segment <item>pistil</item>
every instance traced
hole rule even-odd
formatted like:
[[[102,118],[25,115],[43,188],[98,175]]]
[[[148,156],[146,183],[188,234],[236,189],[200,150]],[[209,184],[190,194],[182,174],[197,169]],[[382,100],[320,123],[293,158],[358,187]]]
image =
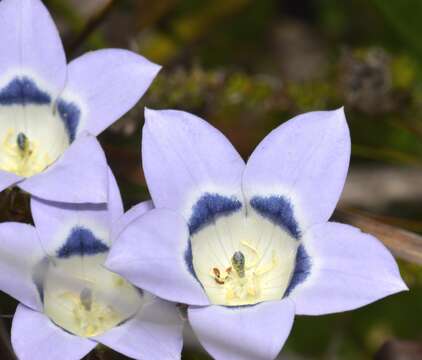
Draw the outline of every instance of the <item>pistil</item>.
[[[88,288],[85,288],[81,291],[80,296],[80,301],[81,303],[87,311],[91,311],[93,299],[92,294],[92,290]]]
[[[17,135],[17,144],[19,148],[23,154],[27,151],[28,147],[28,139],[26,135],[22,132]]]
[[[242,278],[245,276],[245,257],[241,251],[236,251],[233,255],[231,259],[231,261],[232,265],[236,272],[239,277]]]

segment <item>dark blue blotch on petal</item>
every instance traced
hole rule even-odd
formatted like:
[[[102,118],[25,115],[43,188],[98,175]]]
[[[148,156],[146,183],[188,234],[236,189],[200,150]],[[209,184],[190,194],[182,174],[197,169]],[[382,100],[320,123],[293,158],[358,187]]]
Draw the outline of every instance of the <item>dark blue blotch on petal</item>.
[[[206,193],[196,202],[192,209],[192,214],[188,223],[189,227],[190,235],[193,235],[207,225],[211,223],[221,216],[226,216],[242,208],[242,203],[237,198],[224,196],[217,194]],[[193,266],[191,240],[189,239],[187,248],[184,255],[184,258],[189,271],[202,286],[197,277]]]
[[[82,227],[74,227],[71,232],[67,239],[65,244],[57,251],[57,256],[60,258],[68,258],[74,256],[89,256],[107,252],[109,251],[109,247],[103,243],[100,239],[96,238],[94,234],[89,229]]]
[[[27,77],[13,79],[10,83],[0,90],[0,105],[26,105],[30,104],[43,105],[47,105],[51,103],[51,98],[49,94],[43,91],[38,88],[35,82]]]
[[[303,245],[299,245],[296,255],[295,266],[294,272],[289,284],[284,295],[288,296],[295,287],[306,280],[309,275],[311,271],[311,260],[305,249]]]
[[[71,102],[68,102],[60,98],[57,103],[57,109],[62,120],[63,121],[69,137],[70,142],[74,141],[76,136],[76,132],[78,127],[81,115],[80,108],[75,104]]]
[[[184,256],[185,262],[188,268],[188,270],[195,278],[199,283],[199,279],[198,279],[193,266],[193,262],[192,251],[191,241],[192,240],[188,239],[188,246],[184,254]]]
[[[193,235],[205,226],[213,221],[220,216],[225,216],[235,212],[242,208],[242,203],[235,197],[228,197],[217,194],[206,193],[199,199],[193,207],[191,216],[189,222],[189,226],[190,234]]]
[[[271,196],[265,197],[255,196],[250,201],[251,206],[261,215],[277,224],[290,233],[294,238],[299,239],[301,235],[298,224],[294,216],[293,208],[289,200],[281,196]]]

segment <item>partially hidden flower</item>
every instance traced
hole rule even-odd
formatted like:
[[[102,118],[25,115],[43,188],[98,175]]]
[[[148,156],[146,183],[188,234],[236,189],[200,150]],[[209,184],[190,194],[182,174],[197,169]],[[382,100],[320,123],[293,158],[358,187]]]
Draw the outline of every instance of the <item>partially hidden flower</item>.
[[[188,319],[199,340],[208,352],[217,360],[275,359],[290,332],[295,315],[318,315],[345,311],[360,307],[386,296],[407,289],[401,278],[396,262],[386,248],[375,238],[351,226],[329,221],[344,186],[350,158],[350,137],[343,109],[334,111],[312,112],[298,116],[272,131],[258,146],[246,164],[224,136],[206,122],[190,114],[178,111],[146,111],[146,122],[143,132],[143,168],[151,195],[156,208],[129,224],[113,244],[106,266],[138,286],[148,290],[163,298],[188,304]]]
[[[157,298],[145,291],[136,288],[118,275],[107,270],[104,265],[114,234],[118,234],[130,221],[152,208],[150,202],[142,203],[124,215],[119,192],[114,178],[110,175],[110,201],[108,206],[104,204],[60,204],[32,198],[31,205],[35,226],[18,223],[0,223],[0,289],[20,301],[13,319],[11,336],[13,348],[20,360],[37,360],[54,359],[77,360],[82,358],[100,343],[134,359],[169,360],[180,359],[183,323],[176,305]]]
[[[67,64],[63,47],[56,27],[43,3],[39,0],[2,0],[0,5],[0,191],[14,184],[37,197],[55,201],[100,203],[107,200],[102,192],[107,176],[104,156],[95,137],[130,109],[142,96],[158,72],[160,67],[133,52],[117,49],[109,49],[90,52]],[[88,183],[91,187],[79,186]]]

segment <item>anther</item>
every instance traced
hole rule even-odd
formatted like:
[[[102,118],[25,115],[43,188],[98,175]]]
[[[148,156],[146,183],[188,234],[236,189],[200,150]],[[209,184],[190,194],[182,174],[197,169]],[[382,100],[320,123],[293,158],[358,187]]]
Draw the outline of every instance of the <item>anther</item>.
[[[242,252],[240,251],[236,251],[233,255],[231,259],[231,261],[232,265],[236,272],[239,277],[242,278],[245,276],[245,258]]]

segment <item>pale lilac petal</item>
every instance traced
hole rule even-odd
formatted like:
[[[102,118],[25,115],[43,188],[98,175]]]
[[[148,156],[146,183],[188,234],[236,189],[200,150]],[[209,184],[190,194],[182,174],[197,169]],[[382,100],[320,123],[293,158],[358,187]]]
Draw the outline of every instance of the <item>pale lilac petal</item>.
[[[252,205],[260,211],[266,213],[262,207],[266,204],[273,209],[280,208],[286,208],[286,204],[292,209],[293,215],[299,226],[299,230],[303,232],[311,225],[326,222],[332,214],[342,191],[347,173],[350,155],[350,137],[343,109],[334,111],[312,112],[297,116],[274,130],[260,143],[248,161],[243,180],[243,187],[245,195]],[[267,209],[267,215],[271,216],[271,209]]]
[[[219,196],[224,196],[231,199],[235,197],[237,201],[242,201],[241,188],[241,178],[244,167],[244,161],[226,138],[216,129],[201,119],[186,112],[169,110],[163,111],[155,111],[147,109],[145,113],[146,123],[143,130],[142,149],[143,167],[149,190],[154,204],[157,208],[164,207],[181,212],[187,221],[191,218],[194,204],[204,195]]]
[[[8,172],[1,170],[0,171],[0,192],[16,184],[22,180],[23,180],[23,178],[13,173]]]
[[[189,321],[200,342],[215,360],[271,360],[275,358],[283,346],[292,328],[295,310],[293,302],[287,299],[281,301],[265,302],[254,306],[238,307],[233,308],[220,306],[198,307],[189,307],[188,312]]]
[[[408,289],[400,276],[398,267],[390,252],[373,236],[363,233],[358,229],[351,226],[337,223],[328,223],[317,225],[308,230],[303,239],[304,253],[300,260],[299,267],[306,272],[305,276],[299,274],[294,286],[291,290],[290,296],[296,305],[296,314],[316,315],[339,312],[350,310],[363,306],[387,296]],[[303,266],[304,262],[308,265]]]
[[[37,231],[42,242],[42,246],[51,256],[55,256],[56,251],[65,244],[72,229],[81,227],[89,230],[93,232],[97,235],[101,234],[101,240],[108,245],[109,241],[110,215],[105,204],[75,204],[51,202],[32,197],[31,202],[31,211]]]
[[[57,252],[60,251],[67,242],[71,240],[73,234],[77,233],[81,236],[81,231],[87,236],[86,241],[92,240],[91,233],[97,241],[98,239],[103,245],[98,244],[102,250],[104,245],[111,246],[111,239],[112,224],[122,217],[123,211],[123,206],[122,201],[116,180],[113,175],[110,168],[108,168],[108,191],[108,195],[109,199],[108,203],[71,203],[55,202],[41,199],[33,196],[31,199],[31,210],[33,219],[44,249],[51,256],[57,256]],[[80,242],[82,238],[78,238]]]
[[[151,301],[143,307],[139,313],[132,319],[120,326],[116,327],[104,334],[95,338],[99,342],[129,357],[137,359],[160,360],[176,360],[180,359],[183,342],[182,336],[183,322],[181,315],[175,305],[157,298],[151,298]]]
[[[47,170],[28,179],[19,184],[20,188],[39,198],[52,201],[74,203],[105,203],[108,199],[108,167],[104,153],[97,139],[90,135],[84,134],[79,137],[75,141],[57,162],[52,165]]]
[[[96,347],[97,343],[90,340],[74,336],[64,331],[51,322],[44,314],[32,310],[22,305],[19,305],[14,316],[12,326],[12,343],[14,351],[20,360],[42,360],[49,359],[72,360],[80,360],[87,354]]]
[[[32,308],[38,310],[42,308],[40,297],[33,278],[34,274],[34,267],[45,257],[34,227],[30,225],[19,223],[9,222],[0,224],[0,290],[15,298],[19,301]]]
[[[111,169],[108,167],[108,199],[107,206],[109,214],[109,220],[111,224],[115,222],[123,216],[124,210],[123,203],[119,187],[115,177]]]
[[[209,302],[201,286],[195,277],[193,272],[189,242],[189,234],[187,224],[181,216],[169,210],[159,209],[153,209],[129,224],[121,233],[114,243],[106,263],[107,268],[119,274],[137,286],[165,299],[172,301],[198,305],[208,304]]]
[[[51,256],[55,256],[55,252],[65,244],[72,229],[82,227],[91,231],[107,245],[111,245],[111,238],[110,233],[112,228],[112,224],[122,217],[123,211],[123,206],[116,180],[113,175],[110,169],[108,169],[109,176],[108,183],[109,203],[95,204],[90,203],[82,204],[74,204],[49,201],[33,197],[31,199],[31,210],[36,229],[39,234],[44,248]]]
[[[0,67],[2,76],[13,76],[25,74],[35,78],[34,80],[45,85],[47,89],[56,94],[63,89],[66,76],[66,62],[64,50],[56,27],[46,8],[40,0],[2,0],[0,4],[0,31],[2,38],[0,45]]]
[[[134,106],[144,94],[159,71],[161,67],[130,51],[117,49],[106,49],[87,53],[71,62],[68,67],[68,79],[65,91],[62,96],[64,100],[76,103],[79,107],[81,112],[80,122],[77,132],[86,130],[93,134],[97,135],[122,116]]]
[[[112,239],[117,238],[121,231],[125,229],[130,223],[154,208],[152,201],[145,201],[138,204],[129,209],[126,213],[117,220],[113,225],[112,234],[113,232]]]

